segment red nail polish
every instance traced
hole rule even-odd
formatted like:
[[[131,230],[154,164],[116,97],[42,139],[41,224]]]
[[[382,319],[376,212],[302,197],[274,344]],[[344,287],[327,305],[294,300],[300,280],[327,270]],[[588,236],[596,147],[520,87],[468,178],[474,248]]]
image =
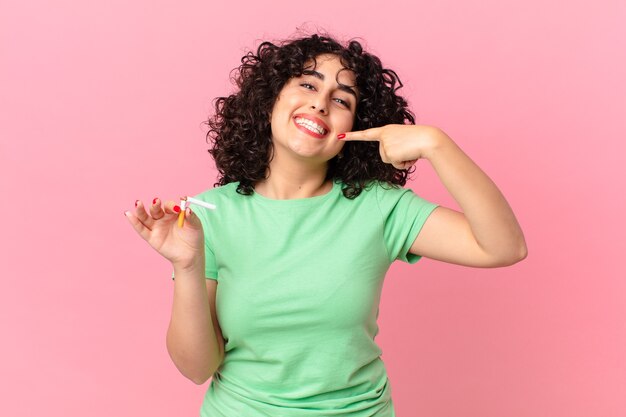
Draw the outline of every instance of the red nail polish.
[[[156,204],[157,198],[154,198],[153,201],[153,205]]]
[[[173,207],[173,210],[177,213],[179,213],[181,209],[179,209],[181,208],[177,205]]]
[[[339,140],[344,138],[346,136],[345,133],[342,133],[338,135],[337,138],[338,140],[339,138]]]
[[[135,203],[135,207],[139,206],[138,205],[139,200],[136,200]]]

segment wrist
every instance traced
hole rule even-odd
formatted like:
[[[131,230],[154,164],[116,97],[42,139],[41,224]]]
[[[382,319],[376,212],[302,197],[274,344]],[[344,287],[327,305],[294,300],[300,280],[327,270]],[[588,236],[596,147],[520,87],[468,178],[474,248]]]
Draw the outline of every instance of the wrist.
[[[205,261],[204,254],[193,257],[193,258],[187,261],[178,261],[172,262],[172,266],[175,274],[178,272],[187,274],[200,272],[204,275],[205,265]]]
[[[436,156],[440,152],[447,147],[452,143],[452,139],[444,132],[440,128],[433,127],[433,130],[430,131],[427,136],[427,143],[426,150],[423,155],[423,159],[430,160]]]

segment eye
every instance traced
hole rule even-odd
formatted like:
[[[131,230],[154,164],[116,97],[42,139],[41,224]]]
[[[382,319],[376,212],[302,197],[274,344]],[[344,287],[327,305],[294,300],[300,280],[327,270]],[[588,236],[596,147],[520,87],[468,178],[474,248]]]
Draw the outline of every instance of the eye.
[[[348,108],[350,108],[350,104],[346,101],[340,98],[335,98],[335,101],[339,103],[345,107]]]
[[[303,84],[299,84],[303,87],[310,90],[315,90],[315,87],[312,85],[308,83],[301,83]]]

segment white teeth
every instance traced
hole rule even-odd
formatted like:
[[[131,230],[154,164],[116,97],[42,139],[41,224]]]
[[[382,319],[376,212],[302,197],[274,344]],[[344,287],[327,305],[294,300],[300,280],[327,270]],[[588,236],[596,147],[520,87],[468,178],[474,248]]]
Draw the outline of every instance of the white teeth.
[[[323,135],[326,133],[325,129],[320,126],[312,121],[308,119],[302,118],[296,118],[295,121],[297,124],[302,126],[313,132]]]

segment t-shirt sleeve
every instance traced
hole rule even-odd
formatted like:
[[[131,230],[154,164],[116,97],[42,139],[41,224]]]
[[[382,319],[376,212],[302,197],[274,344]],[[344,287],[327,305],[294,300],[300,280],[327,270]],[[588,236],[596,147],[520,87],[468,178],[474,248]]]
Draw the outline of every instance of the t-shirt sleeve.
[[[193,209],[194,213],[200,218],[203,227],[205,242],[205,278],[209,279],[218,280],[217,271],[217,264],[212,242],[211,237],[211,229],[207,217],[206,210],[201,208],[199,209]],[[174,271],[172,273],[172,280],[175,280]],[[200,195],[194,198],[202,199]]]
[[[384,188],[378,185],[376,191],[379,206],[382,215],[384,240],[390,261],[399,260],[413,264],[420,260],[422,256],[409,253],[411,247],[428,217],[438,205],[422,198],[417,195],[410,188]]]

